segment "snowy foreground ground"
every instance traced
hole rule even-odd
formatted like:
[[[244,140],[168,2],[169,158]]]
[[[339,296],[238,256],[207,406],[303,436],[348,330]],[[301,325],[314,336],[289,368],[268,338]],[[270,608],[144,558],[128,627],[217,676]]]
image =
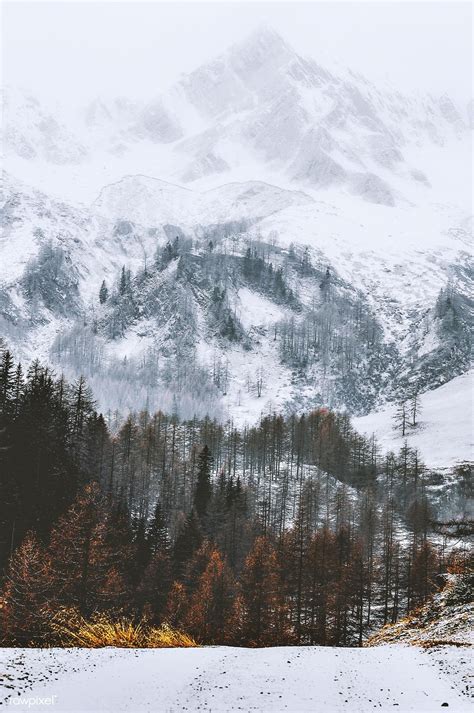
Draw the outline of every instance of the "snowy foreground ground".
[[[215,648],[162,650],[0,649],[0,697],[3,709],[25,710],[50,708],[55,711],[113,712],[126,711],[311,711],[319,713],[344,711],[366,713],[373,709],[388,711],[465,711],[474,709],[468,698],[469,670],[472,650],[466,648],[444,647],[426,650],[399,645],[363,649],[306,647],[255,649]]]

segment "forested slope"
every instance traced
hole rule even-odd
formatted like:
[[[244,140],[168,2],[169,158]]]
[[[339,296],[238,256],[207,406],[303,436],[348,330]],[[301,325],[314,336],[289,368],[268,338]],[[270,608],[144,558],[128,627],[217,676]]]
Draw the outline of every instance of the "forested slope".
[[[469,551],[460,541],[456,549],[446,548],[440,535],[438,501],[430,496],[429,479],[417,452],[405,446],[398,455],[381,455],[375,441],[363,438],[352,429],[348,417],[323,409],[287,418],[275,415],[263,418],[257,426],[240,429],[205,418],[182,421],[175,415],[141,413],[130,415],[114,435],[98,412],[83,378],[72,385],[35,362],[26,375],[4,348],[0,375],[1,393],[0,507],[3,580],[1,617],[5,643],[54,642],[54,620],[64,610],[86,618],[104,613],[114,617],[120,613],[181,627],[203,642],[257,645],[290,643],[361,644],[370,629],[397,619],[425,600],[436,586],[437,572],[468,565]],[[451,497],[462,505],[469,496],[469,478],[454,481]]]

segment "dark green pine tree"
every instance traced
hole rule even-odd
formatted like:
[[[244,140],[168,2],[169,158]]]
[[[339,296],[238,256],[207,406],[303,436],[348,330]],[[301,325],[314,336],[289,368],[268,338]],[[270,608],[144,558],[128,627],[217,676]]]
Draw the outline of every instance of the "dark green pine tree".
[[[79,469],[84,472],[88,470],[89,455],[88,451],[89,445],[89,425],[94,415],[94,403],[92,393],[83,376],[80,376],[72,388],[70,410],[72,418],[70,426],[71,432],[72,453],[76,464]]]
[[[140,553],[145,545],[150,558],[145,568],[141,566],[137,569],[142,575],[135,593],[135,600],[139,611],[153,623],[161,623],[162,616],[173,580],[173,573],[180,574],[181,566],[173,568],[171,557],[171,549],[167,530],[162,513],[161,506],[157,506],[144,542],[141,542],[141,530],[136,533],[137,556],[140,557]],[[181,552],[185,552],[186,546]]]
[[[151,552],[146,534],[146,521],[145,517],[137,517],[132,520],[133,540],[133,556],[134,564],[133,571],[138,573],[139,576],[145,570],[149,563],[151,556]]]
[[[14,405],[14,418],[18,415],[21,399],[23,393],[24,385],[23,370],[20,362],[16,368],[15,376],[14,393],[14,399],[13,397]]]
[[[199,548],[203,539],[200,523],[195,511],[193,510],[186,519],[176,538],[173,553],[173,560],[175,576],[181,577],[188,561],[192,558],[194,554]]]
[[[120,295],[124,295],[127,290],[127,274],[124,265],[122,268],[119,286],[119,289]]]
[[[77,479],[77,472],[69,451],[71,417],[64,399],[62,384],[54,380],[50,371],[36,362],[29,368],[25,384],[17,369],[12,385],[8,388],[16,400],[12,414],[6,425],[0,456],[0,558],[17,546],[27,531],[33,528],[40,538],[46,537],[54,520],[62,513],[74,496]]]
[[[170,548],[170,541],[168,529],[162,506],[160,502],[158,501],[155,507],[154,513],[149,526],[147,536],[148,545],[153,556],[160,552],[163,553],[168,553]]]
[[[107,301],[108,297],[108,289],[105,280],[103,280],[99,293],[99,298],[100,304],[104,304]]]
[[[198,456],[198,471],[196,488],[195,488],[193,505],[200,520],[204,518],[207,512],[212,495],[212,489],[210,477],[213,460],[211,452],[206,444]]]
[[[15,378],[15,367],[12,355],[7,349],[1,356],[0,367],[0,414],[4,419],[11,413],[13,405]]]

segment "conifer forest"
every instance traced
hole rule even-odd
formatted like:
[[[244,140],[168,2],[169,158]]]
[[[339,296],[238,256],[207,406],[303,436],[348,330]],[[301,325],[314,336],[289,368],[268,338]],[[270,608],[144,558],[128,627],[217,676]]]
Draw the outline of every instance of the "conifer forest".
[[[369,632],[389,622],[395,622],[426,601],[437,586],[437,577],[456,561],[458,567],[469,565],[468,544],[452,553],[437,514],[442,506],[430,493],[430,476],[416,451],[406,446],[397,453],[382,454],[375,440],[362,438],[352,429],[348,417],[323,408],[300,416],[267,416],[255,427],[240,429],[205,418],[186,421],[159,412],[131,414],[115,433],[105,422],[83,377],[71,385],[36,361],[25,373],[8,350],[3,349],[1,367],[0,494],[2,591],[1,626],[3,645],[42,645],[54,643],[54,617],[66,610],[87,618],[101,613],[147,620],[158,625],[165,622],[190,634],[200,643],[254,646],[290,644],[361,645]],[[459,467],[449,499],[467,502],[470,484],[468,468]]]

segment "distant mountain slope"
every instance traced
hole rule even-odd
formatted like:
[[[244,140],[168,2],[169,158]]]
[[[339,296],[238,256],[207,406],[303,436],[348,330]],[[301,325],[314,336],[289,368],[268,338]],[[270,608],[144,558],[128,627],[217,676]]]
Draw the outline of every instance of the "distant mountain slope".
[[[112,220],[127,220],[144,225],[174,224],[197,235],[203,235],[214,224],[227,224],[232,231],[231,222],[244,223],[252,234],[269,243],[288,248],[293,244],[307,247],[310,259],[332,265],[345,280],[361,291],[378,313],[387,338],[405,340],[403,346],[407,351],[413,347],[409,333],[416,313],[421,318],[435,303],[440,291],[449,281],[464,294],[469,294],[472,271],[470,253],[471,227],[465,212],[451,205],[402,206],[395,210],[389,207],[362,205],[357,198],[344,195],[333,195],[331,200],[322,200],[302,191],[283,189],[261,182],[233,183],[202,192],[192,191],[144,176],[129,176],[103,189],[91,208]],[[423,336],[417,335],[415,342],[421,342]],[[424,331],[430,327],[425,322]]]
[[[364,216],[365,224],[357,224],[357,208],[349,201],[344,208],[318,201],[302,192],[282,189],[262,182],[236,183],[201,192],[143,176],[130,176],[103,189],[91,209],[60,202],[7,176],[3,188],[0,290],[3,334],[26,362],[35,356],[50,360],[72,377],[85,372],[105,408],[125,410],[144,407],[174,409],[191,416],[194,409],[250,423],[270,409],[307,409],[323,404],[360,414],[371,411],[381,402],[401,396],[412,382],[423,392],[465,371],[469,359],[470,279],[463,231],[438,230],[439,251],[409,244],[411,211],[405,214],[406,226],[388,208],[375,207]],[[99,289],[104,281],[110,297],[100,304]],[[385,241],[373,239],[376,225],[385,232]],[[442,214],[446,227],[453,216],[448,211]],[[399,231],[394,245],[388,230]]]

